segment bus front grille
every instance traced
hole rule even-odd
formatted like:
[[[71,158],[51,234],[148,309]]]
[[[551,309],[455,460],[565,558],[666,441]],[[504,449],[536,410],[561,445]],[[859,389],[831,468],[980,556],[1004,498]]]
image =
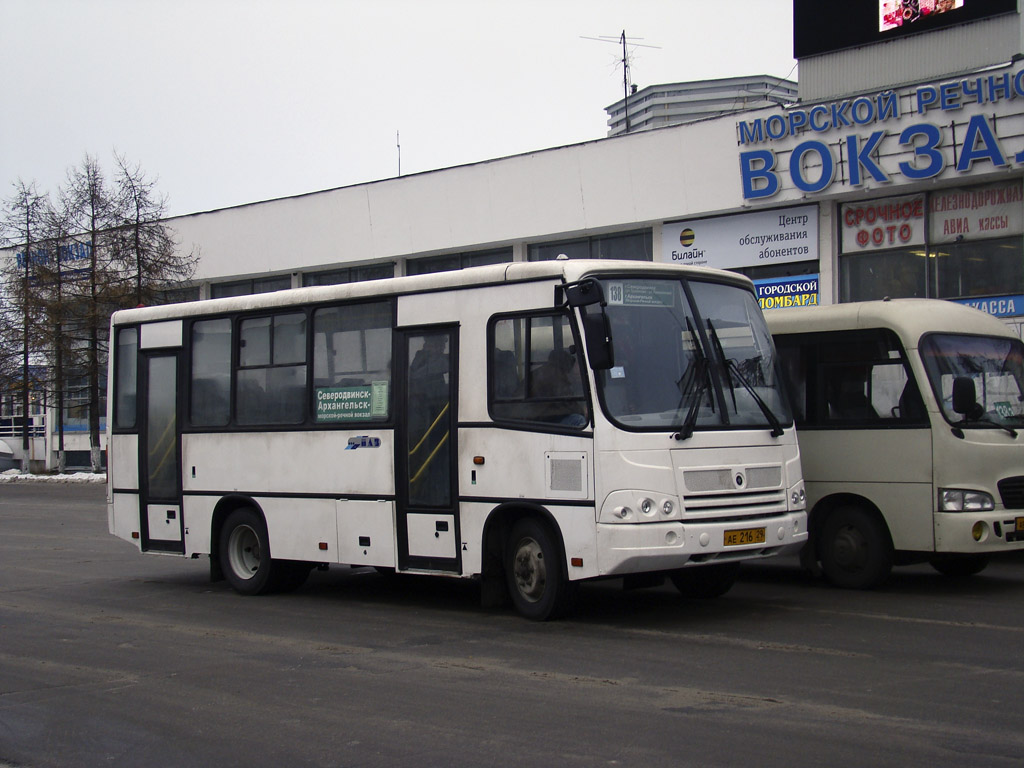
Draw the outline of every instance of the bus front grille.
[[[999,481],[997,485],[1003,505],[1008,509],[1024,509],[1024,476],[1018,476],[1003,479]]]

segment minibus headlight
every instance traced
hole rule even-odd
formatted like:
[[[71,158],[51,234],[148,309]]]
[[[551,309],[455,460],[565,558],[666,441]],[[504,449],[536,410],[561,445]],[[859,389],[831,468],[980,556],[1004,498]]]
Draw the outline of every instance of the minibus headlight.
[[[969,512],[990,511],[994,510],[994,501],[991,495],[983,492],[958,489],[943,489],[939,488],[939,507],[942,512]]]

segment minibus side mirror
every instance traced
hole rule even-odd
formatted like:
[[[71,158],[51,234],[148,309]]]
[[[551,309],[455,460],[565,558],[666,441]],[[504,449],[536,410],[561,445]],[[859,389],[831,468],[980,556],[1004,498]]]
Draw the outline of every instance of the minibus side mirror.
[[[603,292],[600,284],[595,280],[589,278],[578,282],[565,284],[561,287],[567,305],[574,308],[589,306],[595,304],[605,305]]]
[[[978,419],[984,412],[982,407],[977,401],[974,380],[969,377],[958,377],[953,380],[952,399],[952,407],[954,411],[968,419]]]

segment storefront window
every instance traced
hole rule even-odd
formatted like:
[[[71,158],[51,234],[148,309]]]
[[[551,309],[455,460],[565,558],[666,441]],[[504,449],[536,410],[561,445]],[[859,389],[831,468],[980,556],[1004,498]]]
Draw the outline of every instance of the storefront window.
[[[1024,289],[1024,244],[1020,236],[1001,239],[947,244],[936,246],[933,252],[937,284],[936,297],[941,298],[967,298],[977,296],[992,296],[1010,293],[1017,293]]]
[[[1024,190],[1020,179],[988,185],[947,189],[927,194],[867,201],[841,206],[842,244],[840,259],[840,301],[847,302],[885,298],[922,297],[949,299],[1004,296],[1024,293]]]
[[[640,231],[533,245],[529,246],[528,261],[538,261],[553,260],[563,253],[571,259],[620,259],[642,261],[653,261],[653,238],[651,230]]]
[[[871,300],[886,298],[922,298],[927,296],[927,260],[921,247],[870,253],[845,254],[840,261],[840,301],[845,302]]]

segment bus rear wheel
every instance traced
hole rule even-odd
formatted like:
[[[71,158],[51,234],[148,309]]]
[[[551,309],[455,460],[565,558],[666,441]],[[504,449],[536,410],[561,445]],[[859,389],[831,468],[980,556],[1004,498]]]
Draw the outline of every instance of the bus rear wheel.
[[[262,517],[250,508],[239,508],[229,514],[221,531],[219,551],[221,565],[225,577],[234,590],[244,595],[256,595],[266,593],[274,587],[274,564],[270,557],[269,537]]]
[[[506,547],[504,568],[509,592],[513,603],[518,612],[526,618],[537,621],[544,621],[564,615],[570,609],[575,585],[570,583],[565,572],[565,566],[554,536],[548,526],[532,518],[522,518],[513,525]]]
[[[865,509],[857,506],[844,506],[836,509],[829,514],[821,527],[818,543],[818,550],[823,572],[828,581],[838,587],[850,589],[870,589],[880,586],[889,576],[893,563],[893,546],[888,532],[880,521]]]

